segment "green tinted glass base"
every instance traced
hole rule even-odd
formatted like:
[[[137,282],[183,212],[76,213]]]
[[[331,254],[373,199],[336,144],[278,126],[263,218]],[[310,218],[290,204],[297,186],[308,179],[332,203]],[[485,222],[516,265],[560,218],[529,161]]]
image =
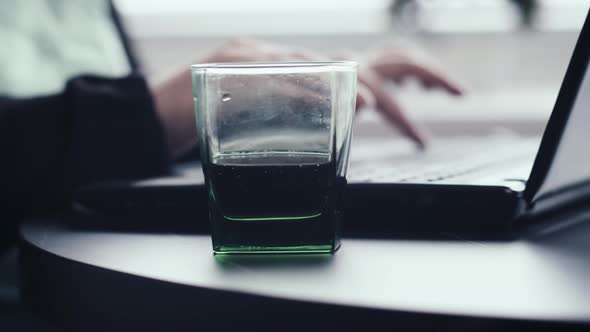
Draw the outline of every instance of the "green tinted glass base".
[[[338,228],[337,224],[339,218],[333,213],[327,219],[325,214],[319,214],[311,218],[302,219],[290,218],[267,220],[237,220],[227,218],[213,211],[212,216],[212,241],[214,254],[277,254],[332,253],[336,251],[340,245]]]
[[[209,208],[213,249],[215,254],[306,254],[333,253],[339,248],[340,202],[346,183],[344,178],[335,176],[336,171],[333,163],[323,164],[280,165],[246,166],[237,164],[223,165],[210,165],[204,163],[209,195]]]
[[[329,253],[333,253],[340,248],[339,243],[337,246],[329,245],[318,245],[296,246],[270,246],[266,247],[256,246],[214,246],[214,254],[218,255],[219,254],[302,254]]]

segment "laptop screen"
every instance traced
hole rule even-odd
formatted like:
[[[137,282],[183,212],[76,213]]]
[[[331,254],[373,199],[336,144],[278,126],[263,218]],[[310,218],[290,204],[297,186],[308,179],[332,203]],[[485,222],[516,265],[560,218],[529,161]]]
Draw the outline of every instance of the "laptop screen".
[[[588,60],[590,56],[590,24],[587,16],[573,54],[550,119],[544,134],[539,152],[525,193],[529,201],[534,201],[570,186],[590,180],[590,151],[588,146],[590,142],[590,75],[588,71]]]

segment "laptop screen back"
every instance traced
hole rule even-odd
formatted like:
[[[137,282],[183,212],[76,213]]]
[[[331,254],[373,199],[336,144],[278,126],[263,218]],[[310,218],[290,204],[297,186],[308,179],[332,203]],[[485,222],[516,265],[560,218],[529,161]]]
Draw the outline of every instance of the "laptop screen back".
[[[525,194],[528,199],[532,202],[570,186],[590,180],[590,73],[588,73],[588,60],[590,56],[590,24],[587,16],[571,59],[554,108],[543,137],[541,145]]]

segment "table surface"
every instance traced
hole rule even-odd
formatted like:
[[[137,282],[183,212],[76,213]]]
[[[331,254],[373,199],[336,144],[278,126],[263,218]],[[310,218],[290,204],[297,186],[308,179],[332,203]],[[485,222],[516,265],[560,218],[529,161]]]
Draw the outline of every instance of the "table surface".
[[[21,228],[22,239],[34,246],[72,261],[110,270],[186,286],[245,293],[281,299],[410,312],[522,319],[590,322],[590,222],[581,222],[561,229],[539,233],[522,240],[507,242],[481,242],[460,240],[438,241],[414,240],[388,240],[344,239],[341,248],[335,255],[257,256],[213,256],[210,237],[203,235],[118,233],[103,231],[75,230],[58,223],[25,223]],[[586,213],[576,221],[590,219],[590,213]]]

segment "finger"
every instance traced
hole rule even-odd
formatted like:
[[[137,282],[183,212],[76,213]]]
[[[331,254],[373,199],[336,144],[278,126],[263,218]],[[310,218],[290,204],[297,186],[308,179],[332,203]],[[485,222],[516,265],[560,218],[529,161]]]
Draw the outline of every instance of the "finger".
[[[226,46],[231,47],[257,47],[255,46],[259,44],[262,43],[258,41],[247,37],[239,37],[241,38],[236,38],[232,39],[227,42]]]
[[[374,63],[391,63],[393,64],[408,63],[413,61],[413,58],[405,54],[400,54],[396,52],[383,52],[371,58],[371,62]]]
[[[379,79],[376,74],[369,71],[365,71],[359,74],[359,80],[368,87],[375,97],[376,106],[386,117],[391,123],[395,125],[407,136],[417,144],[421,148],[425,148],[427,141],[427,135],[410,121],[401,110],[399,106],[383,88]]]
[[[427,90],[435,89],[436,87],[432,82],[421,80],[420,82],[423,88]]]
[[[258,52],[265,54],[265,56],[270,57],[276,60],[283,61],[317,61],[324,60],[327,58],[308,49],[302,48],[296,48],[273,44],[266,43],[264,44],[260,44],[258,48]]]
[[[463,94],[463,89],[456,83],[445,75],[437,71],[426,66],[410,62],[399,62],[382,60],[373,64],[372,67],[378,74],[386,78],[394,81],[398,81],[404,77],[411,76],[418,78],[425,86],[442,89],[453,95],[459,95]]]
[[[328,59],[327,57],[317,53],[311,50],[302,48],[296,48],[291,50],[290,54],[293,58],[308,61],[327,61]]]
[[[369,88],[364,84],[360,82],[357,86],[356,111],[357,110],[358,111],[365,108],[371,108],[375,106],[375,98]]]
[[[463,89],[459,85],[448,78],[445,75],[423,66],[414,64],[410,64],[408,69],[410,74],[420,79],[424,85],[435,88],[438,87],[443,89],[453,95],[463,95]]]
[[[352,52],[348,51],[339,51],[339,52],[333,55],[332,57],[334,60],[343,61],[350,61],[352,60],[357,61],[361,58],[358,55]]]

